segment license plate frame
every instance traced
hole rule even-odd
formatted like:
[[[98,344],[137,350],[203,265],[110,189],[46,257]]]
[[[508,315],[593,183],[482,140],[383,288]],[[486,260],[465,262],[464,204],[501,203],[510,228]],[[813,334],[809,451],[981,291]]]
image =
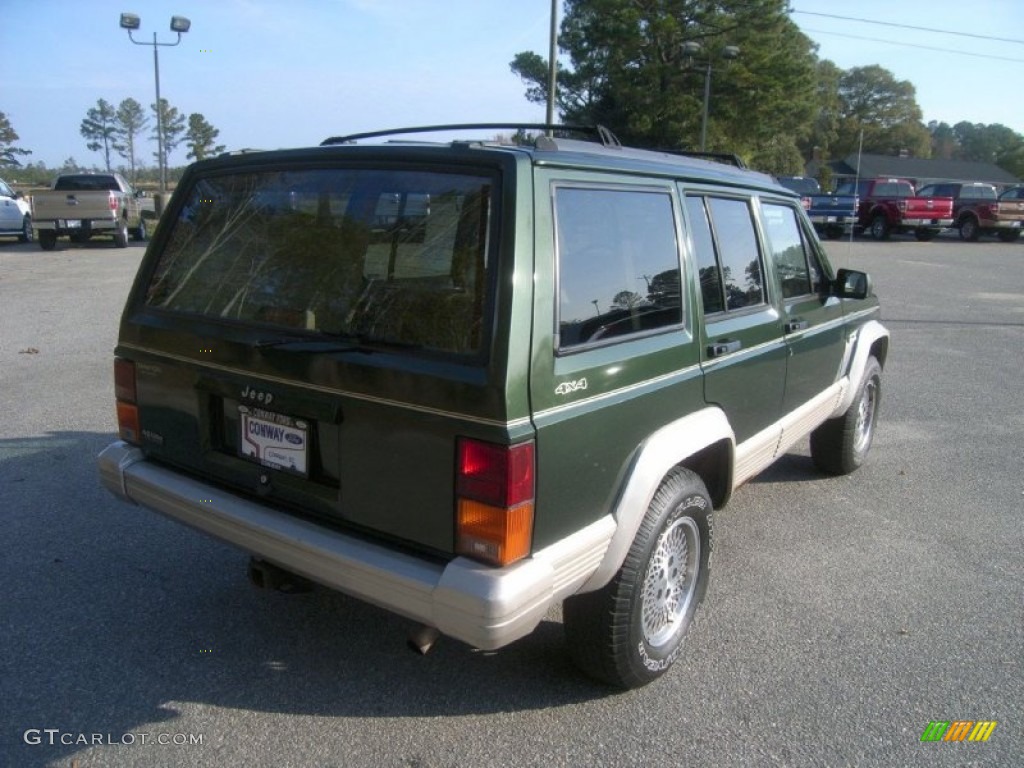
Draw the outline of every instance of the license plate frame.
[[[309,477],[309,424],[304,420],[271,411],[239,405],[239,456],[269,468],[304,477]]]

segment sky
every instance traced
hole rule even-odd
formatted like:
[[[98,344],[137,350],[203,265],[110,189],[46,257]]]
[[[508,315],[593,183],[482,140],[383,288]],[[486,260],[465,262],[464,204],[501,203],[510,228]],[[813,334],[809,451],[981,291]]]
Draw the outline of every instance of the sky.
[[[148,107],[155,99],[152,45],[133,45],[117,23],[122,10],[139,14],[142,24],[134,39],[172,44],[177,36],[168,29],[171,15],[187,16],[193,25],[176,47],[159,47],[161,95],[184,114],[200,112],[221,132],[218,141],[231,149],[307,146],[329,136],[374,129],[453,122],[542,122],[545,107],[527,102],[523,84],[508,68],[515,53],[529,49],[547,57],[551,0],[85,0],[0,0],[0,47],[4,62],[0,106],[21,138],[16,145],[34,152],[24,160],[58,166],[70,156],[82,165],[102,164],[101,154],[89,151],[78,129],[88,109],[101,97],[115,105],[129,96]],[[915,86],[925,121],[1000,123],[1024,134],[1024,0],[859,0],[855,4],[823,0],[790,0],[794,21],[820,46],[818,54],[845,69],[877,63]],[[811,15],[830,14],[958,32],[980,37],[955,36]],[[171,154],[170,165],[185,164],[185,146]],[[1010,38],[1016,42],[999,42],[986,37]]]

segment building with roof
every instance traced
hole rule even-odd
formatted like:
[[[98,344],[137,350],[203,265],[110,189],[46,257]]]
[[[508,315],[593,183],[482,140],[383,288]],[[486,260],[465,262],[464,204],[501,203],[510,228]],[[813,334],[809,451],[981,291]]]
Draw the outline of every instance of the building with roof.
[[[945,181],[970,182],[986,182],[1002,188],[1020,184],[1021,180],[993,163],[972,161],[902,157],[872,154],[861,154],[858,175],[858,154],[852,154],[843,159],[829,163],[832,173],[833,182],[837,184],[846,181],[851,181],[858,177],[865,178],[892,177],[911,180],[916,186]],[[813,161],[807,164],[807,175],[817,177],[821,164]]]

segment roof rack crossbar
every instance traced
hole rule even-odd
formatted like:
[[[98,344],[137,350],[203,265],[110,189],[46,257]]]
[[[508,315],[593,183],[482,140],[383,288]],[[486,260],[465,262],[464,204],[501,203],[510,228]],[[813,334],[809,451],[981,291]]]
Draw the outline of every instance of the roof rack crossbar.
[[[463,124],[452,124],[410,127],[358,133],[342,136],[330,137],[321,142],[321,146],[352,143],[358,140],[404,134],[483,129],[494,130],[506,129],[523,130],[535,130],[549,132],[558,132],[583,133],[597,137],[605,147],[622,147],[616,136],[604,126],[590,126],[537,123],[465,123]]]

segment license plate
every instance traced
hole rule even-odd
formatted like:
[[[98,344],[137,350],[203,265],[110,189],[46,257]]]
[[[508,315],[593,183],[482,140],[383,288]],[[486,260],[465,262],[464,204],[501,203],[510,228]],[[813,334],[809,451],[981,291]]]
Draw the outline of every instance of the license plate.
[[[1021,221],[1015,221],[1010,224],[1011,229],[1012,228],[1019,228],[1022,226]]]
[[[64,224],[65,227],[70,229],[81,228],[81,220],[66,220]]]
[[[836,216],[826,216],[826,223],[835,223],[837,220]]]
[[[240,423],[240,454],[265,466],[306,476],[308,472],[307,466],[308,446],[308,426],[306,422],[280,414],[239,405]]]

